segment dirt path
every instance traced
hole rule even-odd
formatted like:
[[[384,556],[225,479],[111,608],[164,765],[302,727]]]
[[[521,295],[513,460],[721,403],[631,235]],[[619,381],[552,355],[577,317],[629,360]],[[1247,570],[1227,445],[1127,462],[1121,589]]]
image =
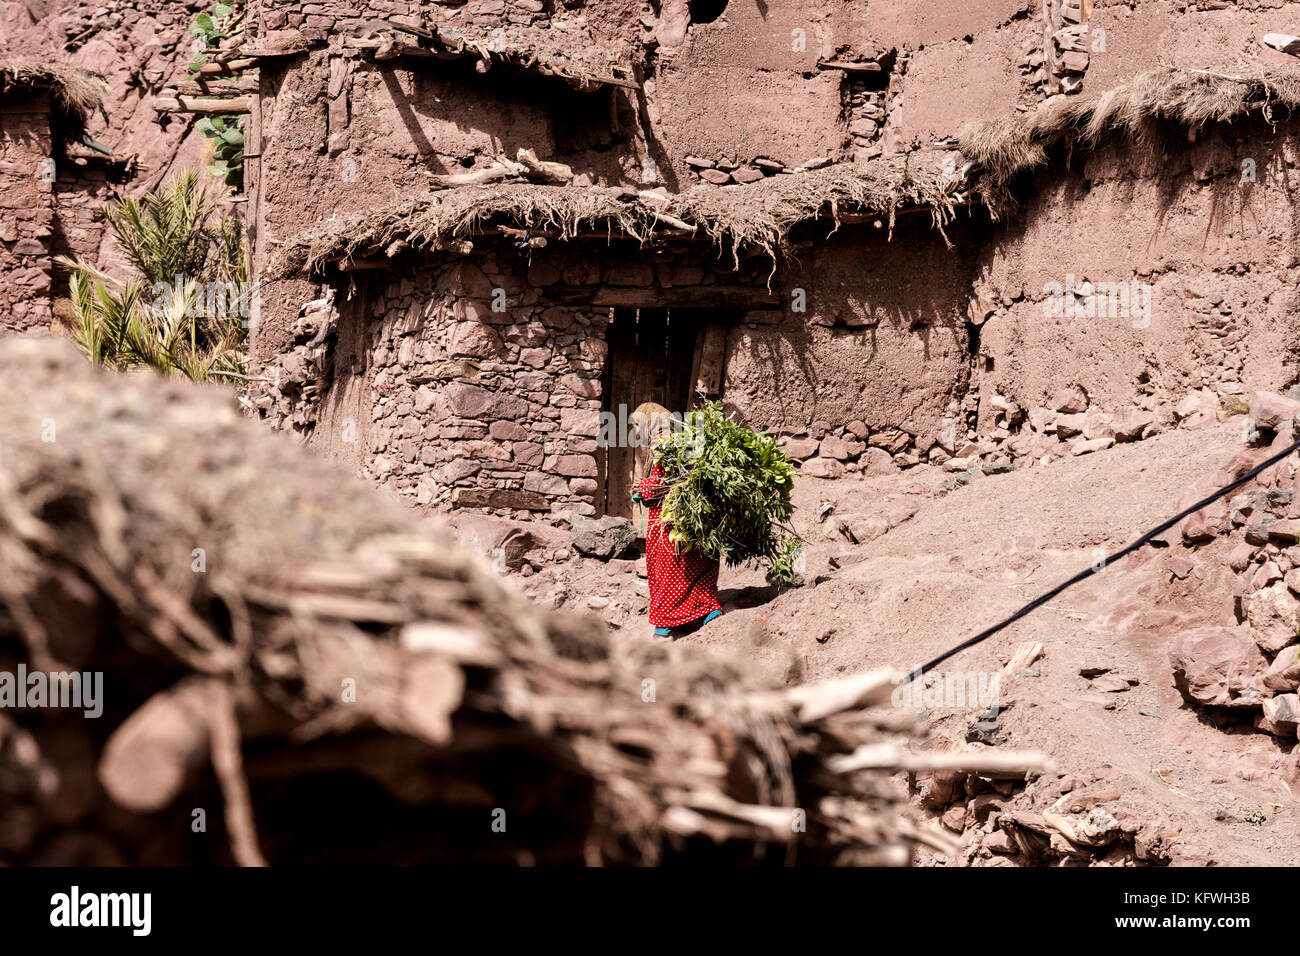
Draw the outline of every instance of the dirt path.
[[[789,592],[762,606],[737,609],[688,640],[750,653],[789,679],[819,678],[872,666],[916,665],[996,621],[1033,597],[1167,517],[1185,487],[1239,450],[1239,429],[1224,426],[1206,431],[1169,433],[1138,444],[980,480],[936,498],[923,494],[936,483],[904,476],[856,484],[804,481],[803,515],[815,514],[818,500],[834,497],[837,511],[866,510],[874,499],[910,492],[920,505],[914,517],[864,547],[866,560],[836,572],[817,586]],[[1230,577],[1216,553],[1187,552],[1173,539],[1174,547],[1128,558],[943,667],[949,671],[993,671],[1025,640],[1042,641],[1046,652],[1038,667],[1012,689],[1014,700],[1002,719],[1010,746],[1044,749],[1085,782],[1103,779],[1121,789],[1127,805],[1138,813],[1166,811],[1181,826],[1192,855],[1227,864],[1300,862],[1300,826],[1290,791],[1275,767],[1283,749],[1267,734],[1218,729],[1184,704],[1173,683],[1165,645],[1182,628],[1207,623],[1231,623]],[[1128,693],[1098,693],[1079,672],[1085,666],[1101,666],[1140,682]],[[963,737],[966,711],[931,713],[935,729]],[[1197,564],[1185,581],[1176,581],[1164,563],[1174,553],[1191,555]],[[822,540],[812,547],[813,567],[844,547]],[[758,583],[742,573],[723,583],[734,588]]]

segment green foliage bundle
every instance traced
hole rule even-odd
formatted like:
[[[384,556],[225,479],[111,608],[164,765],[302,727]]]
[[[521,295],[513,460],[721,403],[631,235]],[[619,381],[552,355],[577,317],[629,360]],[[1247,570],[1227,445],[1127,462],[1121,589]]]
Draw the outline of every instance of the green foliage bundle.
[[[84,261],[59,256],[58,263],[70,270],[71,333],[94,363],[121,369],[142,365],[169,374],[180,374],[197,381],[238,379],[246,372],[245,327],[251,302],[246,247],[239,222],[216,214],[215,205],[193,172],[186,171],[139,200],[127,197],[105,208],[105,216],[134,275],[125,280],[117,280]]]
[[[754,562],[767,565],[767,580],[784,586],[795,576],[803,542],[788,525],[793,509],[790,497],[796,471],[771,436],[755,432],[726,418],[720,403],[714,402],[685,415],[684,427],[663,438],[654,451],[668,488],[660,515],[669,528],[669,538],[681,552],[699,547],[704,553],[732,565]]]

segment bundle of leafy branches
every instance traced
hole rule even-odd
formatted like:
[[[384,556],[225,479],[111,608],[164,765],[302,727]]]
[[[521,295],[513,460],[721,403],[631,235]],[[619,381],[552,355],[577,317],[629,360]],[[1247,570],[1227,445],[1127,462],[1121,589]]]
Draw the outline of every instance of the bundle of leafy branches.
[[[680,551],[697,549],[732,566],[754,562],[767,567],[767,581],[780,585],[788,584],[795,576],[803,542],[788,524],[793,510],[791,499],[795,470],[772,436],[753,431],[727,418],[719,402],[711,402],[701,409],[685,414],[683,427],[662,438],[654,452],[669,489],[663,499],[661,518],[669,527],[669,538]]]
[[[60,257],[55,261],[70,271],[69,290],[72,315],[65,318],[73,338],[94,363],[120,369],[141,365],[196,380],[242,381],[246,368],[246,326],[252,303],[247,252],[240,222],[217,213],[215,199],[207,193],[196,174],[187,170],[137,201],[129,197],[107,206],[103,213],[134,276],[119,280],[83,260]]]

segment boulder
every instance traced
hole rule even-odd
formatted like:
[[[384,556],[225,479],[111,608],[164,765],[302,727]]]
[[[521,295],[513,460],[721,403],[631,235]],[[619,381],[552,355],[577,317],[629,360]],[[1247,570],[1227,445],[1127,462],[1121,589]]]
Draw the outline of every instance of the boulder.
[[[636,526],[628,519],[609,515],[593,519],[574,514],[570,519],[570,536],[573,549],[579,553],[607,560],[618,557],[628,550],[637,538]]]
[[[864,473],[870,475],[890,474],[899,471],[898,466],[891,455],[882,448],[874,447],[866,449],[861,455],[859,461]]]
[[[1272,692],[1263,686],[1262,676],[1268,664],[1256,643],[1249,628],[1242,627],[1207,626],[1184,631],[1175,638],[1169,649],[1169,657],[1178,689],[1190,699],[1204,705],[1234,707],[1258,707]]]
[[[844,476],[844,465],[835,459],[818,457],[804,462],[801,473],[806,476],[821,478],[838,478]]]
[[[1274,430],[1284,423],[1290,421],[1300,410],[1300,402],[1272,392],[1258,391],[1253,397],[1250,407],[1250,416],[1254,421],[1257,428]]]
[[[1260,648],[1269,653],[1277,653],[1295,641],[1300,628],[1300,603],[1283,582],[1279,581],[1250,595],[1247,601],[1247,622],[1254,638]]]
[[[524,522],[464,512],[457,515],[452,523],[458,538],[468,547],[494,562],[503,561],[507,568],[516,569],[521,566],[527,553],[539,548],[549,551],[567,546],[567,537],[562,530],[537,522]]]
[[[1275,691],[1293,691],[1300,687],[1300,661],[1297,657],[1300,645],[1290,645],[1279,652],[1264,674],[1263,681],[1265,687]]]
[[[1265,718],[1273,724],[1288,724],[1294,726],[1300,719],[1300,696],[1294,693],[1284,693],[1263,701],[1263,713]]]
[[[1070,438],[1082,433],[1087,423],[1087,416],[1081,413],[1075,414],[1059,414],[1055,420],[1056,434],[1061,438]]]
[[[1228,502],[1221,498],[1192,514],[1182,522],[1180,528],[1183,541],[1188,544],[1205,541],[1214,538],[1219,531],[1230,526]],[[1175,511],[1182,511],[1210,494],[1220,486],[1217,475],[1210,478],[1203,478],[1189,486],[1175,505]]]
[[[812,457],[817,454],[819,443],[816,439],[806,438],[795,438],[787,440],[784,446],[784,451],[788,458],[801,461]]]
[[[1115,439],[1112,437],[1101,437],[1097,438],[1082,440],[1074,444],[1071,448],[1072,455],[1078,456],[1107,449],[1115,444]]]
[[[836,517],[836,521],[841,533],[850,540],[858,544],[865,544],[885,534],[891,527],[887,519],[881,515],[873,514],[849,514]]]
[[[833,436],[827,436],[820,442],[820,452],[821,456],[841,461],[847,460],[857,453],[861,453],[862,447],[860,443],[853,443],[857,446],[856,453],[852,451],[849,443],[840,438]]]
[[[1074,385],[1057,391],[1053,394],[1050,405],[1055,411],[1070,414],[1082,413],[1087,409],[1088,399],[1086,393],[1081,387]]]
[[[1112,419],[1111,424],[1116,442],[1126,442],[1140,440],[1145,429],[1155,421],[1155,416],[1150,412],[1144,411],[1132,406],[1124,406],[1117,410]]]

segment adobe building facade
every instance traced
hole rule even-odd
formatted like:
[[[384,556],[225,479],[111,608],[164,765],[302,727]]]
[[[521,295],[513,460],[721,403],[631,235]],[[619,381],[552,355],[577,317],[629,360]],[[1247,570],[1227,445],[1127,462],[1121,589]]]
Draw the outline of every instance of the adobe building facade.
[[[0,333],[47,333],[54,319],[58,298],[66,298],[66,279],[56,275],[55,256],[96,258],[106,226],[99,212],[118,184],[131,180],[136,168],[135,158],[84,145],[84,125],[99,99],[99,80],[75,72],[0,61],[0,280]]]
[[[1239,74],[1248,66],[1292,62],[1257,41],[1300,20],[1300,4],[1256,7],[986,0],[950,9],[911,0],[726,3],[515,0],[350,5],[262,0],[248,8],[260,91],[248,120],[248,209],[262,299],[253,348],[257,412],[419,505],[519,513],[622,512],[627,457],[602,441],[601,428],[648,397],[674,408],[717,397],[752,426],[774,430],[808,475],[890,472],[929,462],[959,475],[1021,466],[1219,417],[1246,388],[1283,389],[1295,382],[1295,211],[1286,185],[1296,157],[1292,124],[1281,112],[1133,143],[1114,135],[1050,160],[1020,180],[1020,208],[988,210],[955,137],[969,121],[1029,118],[1063,100],[1089,101],[1156,66]],[[834,176],[860,175],[863,190],[842,190]]]

